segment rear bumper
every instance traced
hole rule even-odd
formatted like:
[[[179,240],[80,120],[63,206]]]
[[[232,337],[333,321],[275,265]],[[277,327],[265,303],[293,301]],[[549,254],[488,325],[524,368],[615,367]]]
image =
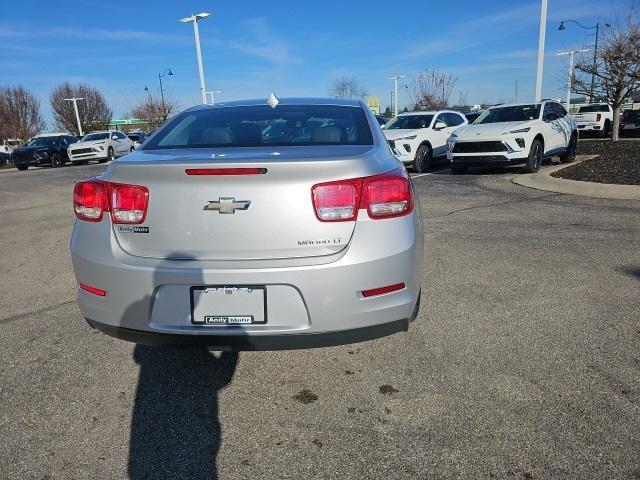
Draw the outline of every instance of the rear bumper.
[[[599,123],[579,123],[576,127],[580,130],[591,130],[598,131],[603,130],[603,125]]]
[[[287,334],[263,336],[249,335],[207,335],[191,336],[136,330],[104,324],[86,319],[90,326],[110,336],[139,344],[162,347],[201,348],[218,351],[244,351],[301,349],[325,347],[355,343],[375,339],[408,330],[409,319],[403,319],[382,324],[341,331],[317,333]]]
[[[159,260],[131,256],[123,251],[112,234],[110,222],[106,218],[100,223],[76,222],[71,244],[72,260],[77,281],[106,291],[104,298],[79,289],[77,300],[82,314],[92,325],[110,335],[142,343],[165,345],[224,347],[239,349],[305,348],[354,342],[379,337],[404,330],[416,307],[422,280],[423,245],[421,217],[418,206],[411,215],[387,220],[384,228],[376,221],[358,221],[351,243],[345,250],[313,265],[304,265],[282,262],[282,266],[236,262],[231,265],[204,261]],[[193,325],[190,286],[222,285],[231,286],[248,284],[264,286],[267,300],[267,324],[224,327]],[[363,297],[362,290],[400,283],[406,284],[404,289],[372,297]]]

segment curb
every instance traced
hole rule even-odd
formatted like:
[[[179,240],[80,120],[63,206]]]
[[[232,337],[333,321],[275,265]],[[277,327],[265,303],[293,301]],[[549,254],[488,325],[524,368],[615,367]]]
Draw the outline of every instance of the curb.
[[[597,198],[627,200],[640,200],[640,186],[632,185],[627,185],[605,184],[557,178],[551,177],[550,174],[557,171],[575,164],[575,162],[570,164],[555,165],[544,169],[534,174],[527,174],[519,175],[512,179],[513,183],[533,189],[558,193],[583,196]],[[579,162],[596,157],[598,155],[585,155],[577,157]]]

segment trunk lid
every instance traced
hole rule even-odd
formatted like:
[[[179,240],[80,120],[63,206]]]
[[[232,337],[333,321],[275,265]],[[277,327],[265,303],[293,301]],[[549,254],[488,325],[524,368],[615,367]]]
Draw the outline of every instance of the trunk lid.
[[[145,222],[140,225],[113,225],[114,233],[121,247],[130,254],[143,257],[220,260],[272,259],[329,255],[340,251],[348,245],[356,222],[321,222],[316,217],[311,198],[311,186],[320,182],[378,174],[379,164],[369,158],[375,148],[371,146],[314,147],[245,148],[225,149],[154,151],[138,151],[114,162],[104,178],[109,181],[147,186],[149,190],[149,205]],[[185,169],[256,168],[266,168],[265,174],[237,175],[186,175]]]

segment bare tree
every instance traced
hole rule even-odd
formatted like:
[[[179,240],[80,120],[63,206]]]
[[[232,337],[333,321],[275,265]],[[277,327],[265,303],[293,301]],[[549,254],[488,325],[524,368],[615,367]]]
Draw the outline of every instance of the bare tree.
[[[461,106],[468,106],[468,91],[462,91],[462,89],[459,93],[459,98],[458,105]]]
[[[356,79],[344,77],[333,81],[329,90],[329,95],[334,98],[351,99],[362,99],[368,95],[367,89],[359,83]]]
[[[45,123],[40,113],[40,102],[36,96],[20,85],[11,87],[0,87],[0,137],[9,138],[15,138],[26,140],[35,135],[45,128]]]
[[[132,116],[142,120],[149,125],[150,128],[154,130],[164,124],[176,111],[178,107],[178,103],[165,97],[165,100],[157,99],[150,94],[146,99],[141,101],[132,108]]]
[[[415,77],[411,82],[411,100],[416,110],[427,109],[440,109],[448,106],[450,97],[458,78],[435,69],[431,70],[426,69]]]
[[[66,82],[55,87],[50,96],[50,103],[53,110],[54,123],[57,129],[73,132],[79,135],[73,103],[64,99],[71,98],[83,98],[83,100],[77,102],[81,124],[84,131],[98,130],[105,129],[110,122],[112,117],[112,111],[109,107],[105,98],[98,90],[86,84],[82,83],[75,85]]]
[[[612,141],[617,141],[619,137],[620,110],[624,102],[640,92],[640,22],[638,18],[638,12],[631,8],[618,25],[608,30],[601,45],[598,49],[595,63],[592,58],[581,57],[576,64],[573,82],[573,91],[578,94],[590,96],[595,100],[609,103],[614,110],[612,130]]]

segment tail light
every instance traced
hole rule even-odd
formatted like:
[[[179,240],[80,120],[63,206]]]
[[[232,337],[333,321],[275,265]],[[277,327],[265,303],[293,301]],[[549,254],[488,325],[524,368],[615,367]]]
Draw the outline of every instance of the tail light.
[[[321,221],[351,221],[357,219],[358,209],[366,209],[370,218],[376,219],[396,217],[408,214],[413,210],[413,198],[411,186],[406,170],[400,168],[388,173],[369,177],[337,181],[317,184],[312,187],[312,199],[317,218]]]
[[[597,113],[596,117],[596,121],[599,122],[601,120],[602,116],[602,114],[601,113]]]
[[[142,186],[107,182],[95,179],[92,179],[76,183],[74,190],[74,210],[77,218],[85,221],[100,222],[105,212],[110,212],[112,222],[116,224],[139,224],[143,222],[147,214],[149,193],[147,187]]]

